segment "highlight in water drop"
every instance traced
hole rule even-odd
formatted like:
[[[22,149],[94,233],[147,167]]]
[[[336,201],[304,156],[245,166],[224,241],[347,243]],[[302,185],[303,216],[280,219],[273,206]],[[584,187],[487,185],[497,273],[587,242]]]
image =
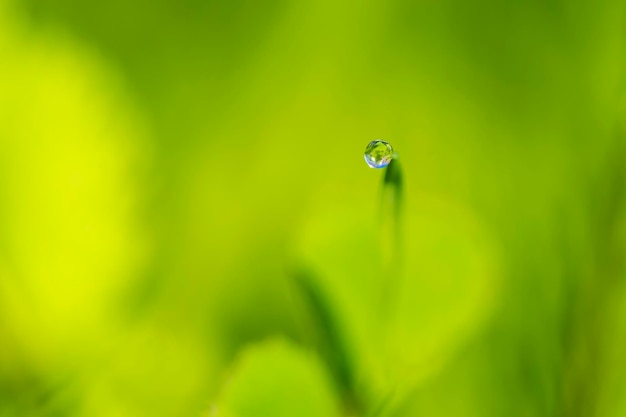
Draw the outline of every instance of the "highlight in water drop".
[[[372,168],[382,168],[386,167],[390,163],[394,156],[394,151],[392,147],[388,142],[381,140],[372,140],[367,146],[364,155],[365,160],[368,165]]]

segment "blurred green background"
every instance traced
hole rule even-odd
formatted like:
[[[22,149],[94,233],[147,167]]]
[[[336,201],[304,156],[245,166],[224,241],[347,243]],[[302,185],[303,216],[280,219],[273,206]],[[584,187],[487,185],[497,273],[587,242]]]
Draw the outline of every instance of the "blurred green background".
[[[626,3],[616,0],[473,1],[187,0],[117,0],[88,2],[76,0],[0,0],[0,416],[222,416],[226,417],[387,416],[626,416]],[[405,182],[399,246],[389,245],[389,219],[381,200],[383,171],[368,169],[363,160],[364,146],[374,138],[388,139],[400,154]]]

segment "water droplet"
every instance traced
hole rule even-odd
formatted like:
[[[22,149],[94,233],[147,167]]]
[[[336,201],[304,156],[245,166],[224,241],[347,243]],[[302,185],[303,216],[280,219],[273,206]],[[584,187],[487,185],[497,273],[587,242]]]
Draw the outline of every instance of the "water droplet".
[[[381,140],[372,140],[367,146],[364,155],[365,160],[368,165],[372,168],[382,168],[386,167],[390,163],[394,156],[394,151],[392,147],[388,142]]]

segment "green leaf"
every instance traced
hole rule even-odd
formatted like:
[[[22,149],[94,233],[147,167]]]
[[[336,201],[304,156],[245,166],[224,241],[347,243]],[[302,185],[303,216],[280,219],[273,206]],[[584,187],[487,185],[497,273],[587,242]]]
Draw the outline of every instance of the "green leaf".
[[[251,347],[242,352],[225,384],[217,404],[213,407],[212,415],[222,417],[331,417],[340,415],[340,407],[330,377],[316,356],[284,340],[271,340]]]
[[[395,258],[403,262],[391,272],[385,259],[380,227],[368,216],[356,209],[339,208],[315,219],[304,232],[301,243],[301,257],[314,273],[322,288],[319,293],[326,296],[345,332],[344,346],[350,350],[357,397],[370,399],[364,410],[371,413],[387,401],[386,408],[401,400],[412,387],[440,370],[449,360],[481,327],[493,310],[494,293],[497,289],[498,258],[488,232],[467,207],[456,201],[446,201],[425,194],[408,198],[402,226],[403,254]]]

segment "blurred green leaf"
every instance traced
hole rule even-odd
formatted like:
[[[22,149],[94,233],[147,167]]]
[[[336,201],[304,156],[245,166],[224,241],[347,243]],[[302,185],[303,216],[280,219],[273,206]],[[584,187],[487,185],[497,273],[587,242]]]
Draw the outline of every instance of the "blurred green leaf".
[[[211,415],[223,417],[313,417],[326,416],[331,417],[340,415],[340,404],[332,382],[322,363],[315,355],[281,339],[267,341],[247,348],[241,352],[226,381],[217,403],[213,406]]]
[[[338,319],[345,326],[356,361],[357,388],[365,398],[378,398],[371,407],[394,393],[405,394],[417,383],[440,369],[480,328],[493,311],[498,277],[498,257],[491,237],[467,209],[426,195],[409,198],[404,231],[406,263],[399,278],[380,269],[381,259],[379,232],[373,223],[350,211],[335,211],[317,220],[304,234],[302,258],[314,270],[324,290],[340,315]],[[391,311],[380,314],[380,297],[387,285],[396,286],[393,302],[382,304]]]

